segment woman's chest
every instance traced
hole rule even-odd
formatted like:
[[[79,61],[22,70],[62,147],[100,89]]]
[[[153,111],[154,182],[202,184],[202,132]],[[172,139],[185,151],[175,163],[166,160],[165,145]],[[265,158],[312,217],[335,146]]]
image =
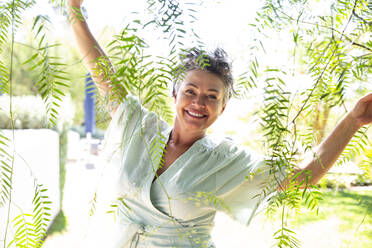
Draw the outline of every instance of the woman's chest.
[[[177,200],[186,201],[198,205],[204,205],[206,198],[210,199],[214,198],[213,194],[221,187],[228,178],[223,169],[228,166],[223,158],[215,153],[207,150],[199,144],[194,145],[190,147],[177,147],[169,145],[167,141],[164,142],[164,147],[152,147],[151,144],[155,144],[153,140],[146,141],[140,135],[130,141],[127,145],[126,150],[122,157],[119,174],[120,186],[120,190],[124,193],[136,193],[137,196],[142,193],[142,195],[149,195],[154,183],[158,183],[165,195],[177,198]],[[209,195],[203,193],[202,197],[200,192],[205,192]]]
[[[165,172],[170,166],[176,162],[178,158],[182,156],[190,147],[191,146],[176,146],[168,143],[166,146],[162,155],[162,159],[159,164],[158,168],[155,175],[159,176]],[[155,177],[154,182],[155,180],[157,177]]]

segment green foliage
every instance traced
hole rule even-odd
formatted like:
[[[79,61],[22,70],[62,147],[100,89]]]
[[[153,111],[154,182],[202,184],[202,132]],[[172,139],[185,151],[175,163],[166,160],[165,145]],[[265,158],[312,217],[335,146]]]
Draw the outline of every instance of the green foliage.
[[[63,211],[61,210],[55,218],[52,223],[50,227],[48,228],[47,235],[51,235],[55,233],[61,233],[65,231],[68,224],[66,216],[65,216]]]
[[[349,186],[346,180],[347,178],[351,176],[345,175],[334,175],[330,174],[332,175],[325,175],[319,182],[320,187],[324,189],[329,188],[327,189],[338,190],[343,190],[349,187]]]
[[[49,201],[49,197],[46,194],[47,189],[43,188],[42,185],[36,185],[34,198],[32,202],[34,206],[33,213],[33,219],[34,223],[33,223],[35,234],[35,238],[36,238],[39,245],[38,247],[40,247],[44,238],[46,234],[46,228],[49,221],[50,223],[50,209],[49,205],[53,202]]]
[[[2,135],[0,139],[0,142],[3,147],[0,150],[1,163],[0,170],[0,204],[7,212],[7,218],[1,220],[1,225],[5,226],[5,233],[1,240],[3,247],[41,247],[46,234],[46,228],[50,219],[50,202],[45,189],[35,181],[35,191],[32,203],[34,207],[32,213],[25,213],[19,208],[20,213],[10,224],[10,212],[14,212],[15,204],[12,199],[12,181],[14,165],[14,155],[15,151],[11,149],[11,154],[7,153],[10,142],[9,139]],[[19,60],[23,55],[18,56],[15,47],[15,35],[23,24],[25,11],[34,6],[35,1],[9,0],[0,4],[0,41],[1,45],[0,54],[0,83],[1,93],[10,95],[7,99],[9,105],[2,105],[0,112],[3,120],[3,127],[13,129],[18,125],[23,127],[27,126],[32,128],[44,126],[44,116],[40,118],[40,123],[35,126],[34,118],[29,113],[23,112],[22,121],[16,122],[13,103],[14,88],[18,88],[14,86],[14,74],[17,74],[24,69],[24,65],[19,66]],[[62,101],[61,97],[66,94],[60,90],[67,87],[66,80],[64,73],[63,65],[58,58],[52,55],[55,45],[49,45],[46,35],[46,26],[48,22],[48,17],[44,16],[37,16],[31,29],[35,32],[34,41],[37,42],[36,47],[28,46],[33,50],[33,54],[25,61],[38,76],[36,84],[46,106],[49,124],[56,124],[57,114],[57,109]],[[9,223],[15,231],[9,239],[8,235]],[[21,68],[21,70],[14,70],[17,68]],[[14,65],[18,62],[18,66]]]
[[[10,191],[12,183],[12,176],[13,172],[12,165],[13,158],[12,155],[7,152],[7,146],[8,148],[10,142],[9,138],[5,136],[1,131],[0,133],[0,176],[0,207],[4,207],[4,206],[10,199],[10,195],[11,195]]]
[[[177,58],[178,54],[185,49],[186,44],[185,43],[188,38],[193,41],[195,46],[202,48],[204,46],[193,27],[194,23],[197,19],[196,15],[197,11],[196,9],[201,2],[197,1],[189,2],[190,1],[158,0],[147,0],[148,6],[148,10],[152,15],[151,20],[145,23],[143,27],[152,26],[162,32],[164,36],[162,38],[168,41],[169,53],[168,57],[173,63]]]
[[[93,197],[91,201],[89,203],[89,216],[93,216],[96,210],[97,198],[97,192],[95,192]]]
[[[122,206],[128,209],[128,210],[132,210],[131,209],[127,204],[125,201],[126,196],[120,196],[122,197],[118,197],[110,206],[109,210],[106,211],[106,213],[113,215],[113,216],[116,221],[117,217],[117,213],[119,210],[120,206]],[[94,212],[91,212],[91,214],[94,214]]]
[[[340,191],[322,191],[323,199],[319,204],[320,206],[320,211],[318,212],[302,210],[300,214],[292,215],[288,217],[288,223],[290,223],[292,230],[302,229],[301,233],[316,229],[318,233],[327,232],[328,237],[333,237],[332,241],[339,240],[341,247],[359,248],[360,247],[368,247],[372,240],[371,232],[372,224],[372,219],[370,218],[372,214],[372,199],[371,192],[368,190],[358,191],[346,190]],[[324,242],[317,242],[314,244],[313,239],[324,236],[322,235],[310,235],[309,238],[306,238],[306,242],[317,247],[327,247],[335,243],[331,243],[327,240],[325,245],[320,245]],[[275,218],[281,218],[278,214]]]
[[[10,10],[6,3],[1,5],[0,10],[0,54],[4,53],[3,52],[3,48],[6,43],[8,38],[7,33],[7,31],[12,22]],[[3,92],[9,92],[8,85],[9,78],[8,77],[8,70],[6,66],[3,62],[4,61],[0,61],[0,90]]]
[[[105,75],[110,76],[111,88],[111,97],[110,101],[114,102],[123,101],[126,91],[139,96],[142,102],[148,109],[157,113],[169,122],[173,120],[173,115],[167,99],[167,87],[172,79],[169,75],[164,75],[164,69],[161,61],[155,64],[153,56],[145,54],[145,50],[148,46],[141,38],[137,36],[135,32],[137,29],[126,26],[120,34],[115,36],[113,41],[109,44],[110,52],[115,65],[116,71],[113,75],[107,75],[109,71],[108,66],[103,59],[100,65],[99,71],[103,71]]]
[[[214,192],[201,192],[199,191],[194,193],[187,198],[182,201],[188,202],[192,202],[196,205],[201,206],[203,205],[208,206],[214,206],[214,207],[218,206],[222,209],[224,209],[228,214],[231,210],[228,204],[221,199],[216,196]]]
[[[66,66],[60,57],[51,56],[51,49],[52,49],[59,44],[53,44],[49,45],[45,33],[43,33],[49,21],[48,17],[39,15],[35,19],[32,29],[35,33],[35,40],[38,41],[37,47],[35,53],[23,64],[30,64],[34,65],[29,70],[39,70],[39,79],[37,83],[39,93],[40,93],[45,103],[48,121],[51,124],[56,125],[56,122],[58,114],[58,110],[62,101],[62,97],[65,96],[64,90],[69,87],[67,83],[68,78],[66,77],[64,67]]]
[[[50,203],[49,198],[46,194],[46,189],[42,187],[42,185],[35,184],[35,193],[34,198],[32,202],[34,207],[33,214],[22,213],[13,219],[13,227],[15,231],[14,238],[7,247],[14,243],[16,247],[41,247],[44,238],[45,238],[47,230],[46,231],[47,224],[50,220]]]
[[[62,204],[63,200],[65,183],[66,179],[66,165],[67,161],[68,143],[68,126],[66,123],[59,135],[59,180],[60,200],[60,209],[62,209]]]
[[[13,220],[13,221],[15,228],[17,228],[13,239],[8,246],[10,246],[14,242],[16,246],[21,247],[30,247],[37,246],[38,241],[33,239],[34,235],[33,224],[31,220],[32,216],[31,214],[26,214],[22,213]]]
[[[348,162],[357,156],[359,156],[365,152],[368,145],[370,143],[367,135],[368,127],[364,127],[357,131],[355,135],[346,147],[344,151],[338,160],[338,164],[342,164]]]
[[[14,42],[15,33],[21,22],[21,14],[25,9],[33,4],[33,2],[15,1],[9,1],[0,5],[0,19],[2,23],[0,24],[1,48],[8,38],[11,40],[11,62],[9,68],[4,67],[4,62],[0,62],[0,69],[1,73],[0,84],[2,90],[12,95],[12,75],[13,67],[12,60],[13,62]],[[9,223],[10,212],[10,208],[12,200],[12,190],[14,162],[14,151],[11,151],[11,155],[7,153],[5,147],[0,150],[1,165],[0,186],[1,207],[8,207],[8,213],[5,225],[5,232],[3,240],[4,246],[5,247],[7,240],[7,235]],[[10,100],[10,115],[12,126],[14,126],[14,121],[12,117],[12,103]],[[2,134],[1,139],[1,145],[5,145],[8,140]],[[8,29],[12,30],[9,38],[8,36]],[[2,53],[4,49],[0,49],[0,53]]]
[[[356,181],[352,183],[358,184],[358,182],[361,184],[372,184],[372,165],[371,167],[372,159],[372,149],[368,148],[370,149],[366,149],[364,156],[361,157],[358,164],[360,168],[362,168],[364,172],[362,176],[361,174]]]
[[[236,96],[239,97],[239,96],[246,97],[248,92],[252,89],[256,88],[259,75],[258,72],[259,68],[259,64],[257,58],[255,57],[250,63],[248,67],[249,69],[245,72],[240,75],[239,76],[236,80],[236,92],[237,92]]]
[[[156,137],[154,139],[151,143],[148,152],[150,155],[152,163],[153,169],[156,173],[157,165],[161,166],[160,167],[160,169],[163,165],[164,161],[163,155],[165,148],[167,139],[159,131],[159,135]]]
[[[284,247],[300,247],[300,243],[299,240],[294,237],[295,232],[287,228],[284,227],[273,234],[276,240],[278,240],[277,247],[281,248]]]

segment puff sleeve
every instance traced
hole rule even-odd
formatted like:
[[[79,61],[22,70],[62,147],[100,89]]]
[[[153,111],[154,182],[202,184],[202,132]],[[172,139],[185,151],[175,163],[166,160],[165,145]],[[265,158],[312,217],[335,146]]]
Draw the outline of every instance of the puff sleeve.
[[[139,128],[149,111],[143,107],[140,103],[137,97],[131,95],[127,95],[125,100],[121,103],[119,105],[114,115],[106,132],[104,144],[104,158],[107,162],[116,158],[114,157],[120,156],[120,151],[122,151],[125,144],[128,143]]]
[[[243,156],[239,156],[238,164],[243,164],[243,166],[231,166],[231,170],[236,170],[233,177],[229,179],[229,183],[226,184],[222,194],[218,196],[221,203],[217,205],[217,210],[225,213],[235,220],[244,225],[249,225],[254,216],[264,209],[267,205],[268,201],[273,194],[277,193],[276,189],[285,177],[285,168],[280,169],[274,168],[266,164],[264,158],[255,158],[250,154],[246,154]]]

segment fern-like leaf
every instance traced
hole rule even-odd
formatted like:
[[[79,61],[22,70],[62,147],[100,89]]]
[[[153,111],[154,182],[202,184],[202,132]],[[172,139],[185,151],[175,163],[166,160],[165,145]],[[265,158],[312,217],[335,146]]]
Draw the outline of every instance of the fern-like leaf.
[[[337,162],[336,166],[339,165],[349,162],[352,159],[359,155],[363,154],[369,146],[369,142],[367,134],[368,128],[369,127],[363,127],[359,130],[358,130],[346,147],[342,154],[340,156]]]
[[[12,167],[12,163],[13,157],[8,153],[8,149],[10,141],[1,131],[0,133],[0,207],[3,207],[6,202],[10,200],[10,193],[12,189],[12,176],[13,172]]]
[[[33,211],[33,228],[35,239],[35,247],[41,247],[44,239],[46,236],[47,229],[46,229],[49,222],[50,222],[51,210],[50,206],[52,202],[49,199],[49,198],[46,193],[47,191],[48,190],[41,185],[37,184],[35,186],[35,191],[34,198],[32,202],[33,206],[34,206]]]
[[[36,239],[35,240],[34,226],[32,222],[32,215],[30,214],[21,213],[21,214],[14,218],[12,222],[13,223],[13,227],[15,231],[13,238],[13,239],[8,245],[9,248],[14,243],[16,247],[29,248],[34,247],[38,247],[37,244],[38,243]]]

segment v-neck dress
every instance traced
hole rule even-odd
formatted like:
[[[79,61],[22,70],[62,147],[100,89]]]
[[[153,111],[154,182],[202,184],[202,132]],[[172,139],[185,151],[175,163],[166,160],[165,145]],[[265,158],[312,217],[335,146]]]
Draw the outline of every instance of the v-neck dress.
[[[210,235],[213,227],[216,211],[223,211],[236,220],[247,225],[272,193],[284,176],[284,171],[275,172],[263,163],[263,159],[246,149],[235,145],[228,139],[221,139],[211,136],[206,136],[198,140],[165,171],[160,176],[154,180],[164,150],[172,128],[155,114],[145,109],[136,97],[129,95],[124,102],[120,104],[111,122],[105,137],[105,150],[106,164],[97,194],[97,211],[115,216],[113,224],[93,224],[96,231],[87,236],[87,244],[91,247],[107,247],[111,248],[136,247],[181,247],[185,248],[196,247],[203,247],[210,248],[215,247]]]

